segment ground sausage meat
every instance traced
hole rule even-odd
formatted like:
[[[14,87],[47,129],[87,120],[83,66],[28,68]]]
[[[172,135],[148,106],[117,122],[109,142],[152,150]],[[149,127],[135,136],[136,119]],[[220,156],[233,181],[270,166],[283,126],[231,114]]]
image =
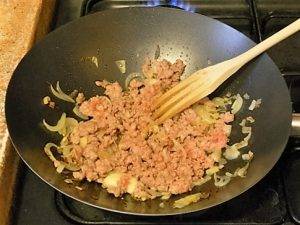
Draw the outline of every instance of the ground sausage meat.
[[[217,106],[208,99],[204,99],[199,103],[185,110],[180,114],[158,126],[151,117],[155,99],[171,87],[178,83],[186,67],[180,59],[173,63],[166,60],[159,61],[155,60],[149,60],[143,65],[142,70],[146,78],[144,81],[132,80],[129,86],[129,90],[125,92],[117,82],[97,81],[97,85],[105,89],[105,95],[92,97],[81,104],[80,111],[92,119],[79,123],[68,137],[68,144],[73,148],[65,160],[74,163],[81,169],[73,173],[74,178],[81,180],[95,181],[101,183],[108,191],[116,196],[120,196],[125,193],[129,193],[138,199],[143,200],[164,195],[185,193],[193,188],[193,183],[205,176],[205,170],[212,167],[215,162],[211,154],[215,151],[219,151],[227,145],[228,135],[225,128],[233,119],[233,115],[227,112],[217,112]],[[203,119],[199,113],[199,108],[208,108],[217,113],[213,120],[208,122]]]

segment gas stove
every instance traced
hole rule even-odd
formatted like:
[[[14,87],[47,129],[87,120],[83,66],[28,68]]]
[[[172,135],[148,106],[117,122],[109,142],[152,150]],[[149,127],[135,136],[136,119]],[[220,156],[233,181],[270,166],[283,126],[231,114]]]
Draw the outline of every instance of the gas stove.
[[[298,174],[300,168],[300,140],[290,138],[289,142],[280,160],[268,175],[255,186],[237,198],[213,208],[202,212],[170,217],[147,217],[133,216],[109,212],[91,207],[69,198],[59,193],[42,181],[24,165],[20,165],[19,181],[13,207],[13,219],[12,224],[32,225],[39,224],[58,224],[63,225],[80,224],[205,224],[300,224],[300,178]],[[202,14],[214,18],[231,26],[243,33],[256,42],[259,42],[288,24],[300,16],[300,0],[191,0],[187,1],[175,0],[168,0],[164,1],[156,0],[142,1],[120,0],[65,0],[58,1],[53,29],[82,16],[108,9],[124,7],[170,7]],[[294,112],[300,112],[300,35],[299,33],[272,48],[268,53],[280,69],[290,90]]]

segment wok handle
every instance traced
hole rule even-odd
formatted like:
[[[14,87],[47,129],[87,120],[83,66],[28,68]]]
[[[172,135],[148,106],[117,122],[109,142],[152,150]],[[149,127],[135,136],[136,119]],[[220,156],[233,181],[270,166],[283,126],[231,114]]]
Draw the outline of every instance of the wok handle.
[[[269,37],[255,46],[239,56],[235,57],[236,61],[242,65],[246,64],[248,62],[271,47],[295,33],[300,30],[300,19],[298,19],[286,27]]]
[[[300,137],[300,113],[293,113],[292,116],[292,125],[291,132],[290,136],[295,137]]]

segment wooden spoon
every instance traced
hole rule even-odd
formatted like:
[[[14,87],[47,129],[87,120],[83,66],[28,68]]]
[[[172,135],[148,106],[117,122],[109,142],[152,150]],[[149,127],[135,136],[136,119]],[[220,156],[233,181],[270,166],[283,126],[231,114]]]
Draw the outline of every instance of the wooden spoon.
[[[274,34],[246,52],[238,56],[231,59],[203,69],[199,70],[178,84],[161,96],[156,100],[154,106],[156,110],[153,115],[159,124],[172,117],[213,92],[226,80],[248,62],[268,49],[286,38],[300,30],[300,19],[297,19],[296,21]]]

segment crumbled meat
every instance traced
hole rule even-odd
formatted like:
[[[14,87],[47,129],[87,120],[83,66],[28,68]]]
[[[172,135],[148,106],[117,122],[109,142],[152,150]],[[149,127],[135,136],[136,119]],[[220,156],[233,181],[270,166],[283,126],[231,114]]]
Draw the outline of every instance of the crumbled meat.
[[[96,85],[105,89],[105,96],[95,96],[81,103],[80,109],[82,113],[92,118],[88,121],[80,122],[68,137],[68,143],[72,148],[67,160],[80,166],[80,170],[73,173],[74,178],[81,180],[95,181],[101,183],[106,179],[108,193],[112,193],[117,197],[129,191],[136,198],[142,200],[151,199],[164,194],[177,194],[186,192],[191,190],[194,182],[202,178],[206,170],[214,165],[214,160],[210,155],[215,149],[219,150],[227,145],[228,137],[225,131],[226,123],[233,121],[233,115],[229,113],[221,113],[219,117],[214,124],[203,123],[199,122],[200,118],[194,108],[189,108],[173,118],[166,121],[160,126],[156,125],[152,118],[152,106],[157,96],[179,82],[180,76],[184,73],[185,65],[180,59],[173,64],[167,61],[148,60],[143,67],[143,71],[146,78],[144,82],[133,80],[129,86],[129,91],[124,92],[119,84],[105,81],[95,81]],[[205,99],[198,104],[205,104],[215,107],[209,99]],[[85,146],[82,145],[84,136],[88,138]],[[107,178],[114,171],[119,175],[111,175],[111,179]],[[146,82],[150,79],[155,79],[156,82]]]
[[[185,65],[182,60],[177,59],[175,63],[173,63],[173,64],[168,61],[164,59],[164,60],[160,61],[154,60],[147,60],[145,64],[144,64],[142,68],[144,75],[148,78],[154,78],[154,77],[160,81],[160,85],[163,90],[169,89],[170,88],[176,84],[177,84],[180,78],[180,77],[184,71],[185,67]]]

